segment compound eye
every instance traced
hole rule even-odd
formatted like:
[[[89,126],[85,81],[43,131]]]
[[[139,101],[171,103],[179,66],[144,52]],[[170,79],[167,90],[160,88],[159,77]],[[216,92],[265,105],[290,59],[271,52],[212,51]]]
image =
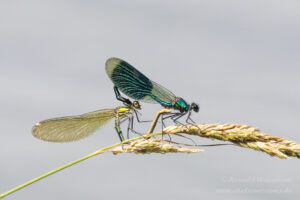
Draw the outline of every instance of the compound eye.
[[[199,106],[197,104],[193,103],[192,104],[192,109],[196,112],[200,111],[199,110]]]
[[[133,107],[134,107],[138,109],[140,108],[140,105],[138,101],[133,101]]]

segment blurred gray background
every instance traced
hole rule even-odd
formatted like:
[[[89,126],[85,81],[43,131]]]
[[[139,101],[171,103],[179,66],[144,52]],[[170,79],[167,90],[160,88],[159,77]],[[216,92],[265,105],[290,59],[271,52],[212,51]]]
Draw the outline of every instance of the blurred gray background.
[[[49,118],[79,114],[105,108],[113,108],[121,104],[116,100],[112,89],[113,85],[105,73],[105,61],[110,57],[120,57],[135,66],[146,75],[189,102],[198,102],[201,107],[200,112],[192,116],[199,123],[242,123],[260,128],[263,132],[300,142],[299,122],[300,116],[299,68],[300,60],[300,1],[249,1],[219,1],[209,0],[161,1],[155,0],[143,2],[136,0],[85,1],[31,0],[24,1],[2,0],[0,4],[0,134],[0,194],[39,175],[118,141],[112,122],[92,136],[79,142],[58,144],[41,141],[31,136],[31,128],[36,122]],[[263,153],[231,146],[205,148],[205,152],[197,154],[137,155],[126,154],[115,156],[109,153],[92,158],[45,179],[13,194],[5,199],[71,199],[75,200],[84,199],[207,199],[299,199],[300,177],[299,173],[300,161],[296,158],[281,160]],[[151,119],[161,106],[143,103],[143,119]],[[211,140],[197,139],[198,144],[210,144]],[[140,131],[148,130],[148,125],[143,125]]]

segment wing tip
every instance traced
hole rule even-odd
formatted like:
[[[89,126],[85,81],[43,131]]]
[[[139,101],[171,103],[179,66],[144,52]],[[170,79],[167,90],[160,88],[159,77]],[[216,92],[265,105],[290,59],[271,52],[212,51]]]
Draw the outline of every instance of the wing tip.
[[[106,71],[109,77],[111,77],[112,74],[116,66],[118,66],[122,61],[123,63],[123,60],[115,57],[112,57],[108,59],[107,60],[105,64],[106,67]]]
[[[39,121],[38,123],[37,123],[32,127],[32,131],[31,131],[33,136],[38,137],[39,130],[41,125]]]

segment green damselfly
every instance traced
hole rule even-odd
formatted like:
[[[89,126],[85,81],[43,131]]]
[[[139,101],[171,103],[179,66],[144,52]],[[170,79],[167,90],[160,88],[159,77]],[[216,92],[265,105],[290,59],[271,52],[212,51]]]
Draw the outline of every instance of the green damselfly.
[[[130,103],[130,100],[125,98],[120,95],[119,90],[120,90],[129,97],[139,101],[151,103],[157,103],[161,104],[164,108],[172,108],[181,112],[171,114],[171,118],[175,121],[184,115],[188,114],[186,122],[189,120],[193,122],[190,117],[191,111],[198,112],[200,107],[195,103],[188,104],[184,99],[175,95],[170,91],[164,87],[148,78],[143,74],[131,65],[125,61],[118,58],[109,58],[106,62],[106,70],[107,74],[114,84],[114,89],[117,99],[125,103]]]

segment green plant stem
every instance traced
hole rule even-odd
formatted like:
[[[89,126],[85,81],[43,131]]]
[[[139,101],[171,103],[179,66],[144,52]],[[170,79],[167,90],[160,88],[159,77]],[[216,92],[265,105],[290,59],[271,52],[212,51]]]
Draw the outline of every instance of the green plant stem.
[[[175,135],[179,133],[184,133],[190,135],[196,135],[202,137],[221,140],[230,142],[238,145],[242,147],[250,148],[258,151],[262,151],[272,156],[276,156],[280,158],[287,158],[291,156],[300,158],[300,145],[292,141],[279,137],[272,136],[268,134],[261,133],[258,129],[247,125],[235,124],[190,124],[186,125],[175,125],[167,127],[163,131],[145,135],[123,141],[123,145],[127,143],[144,138],[149,138],[153,136],[165,134],[171,134]],[[7,192],[0,195],[0,199],[25,187],[29,185],[53,174],[78,163],[92,157],[103,153],[110,149],[121,145],[121,142],[101,149],[97,151],[81,158],[42,175],[27,182]],[[151,126],[149,132],[153,131],[159,115],[157,115],[155,121]]]
[[[100,149],[95,152],[83,157],[79,159],[64,165],[60,167],[46,173],[27,182],[8,191],[0,195],[0,199],[17,191],[28,186],[29,185],[36,182],[40,180],[56,173],[60,171],[76,164],[92,157],[103,153],[112,148],[121,145],[121,143],[116,143],[116,144]],[[138,137],[126,140],[122,143],[124,144],[128,143],[132,141],[144,138],[144,136],[140,136]],[[156,135],[160,135],[163,133],[159,132],[158,133],[154,133],[149,135],[149,137],[151,137]]]

